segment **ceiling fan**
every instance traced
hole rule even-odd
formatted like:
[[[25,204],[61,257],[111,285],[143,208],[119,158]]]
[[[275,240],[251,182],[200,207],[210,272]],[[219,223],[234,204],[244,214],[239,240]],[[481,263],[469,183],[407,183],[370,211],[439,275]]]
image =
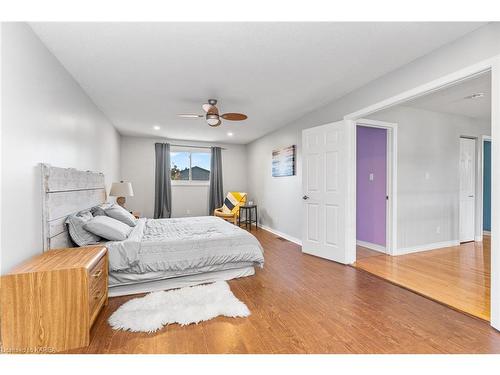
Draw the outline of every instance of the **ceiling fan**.
[[[237,113],[227,113],[220,115],[217,106],[216,108],[217,100],[215,99],[208,99],[208,103],[203,104],[202,108],[207,114],[178,114],[179,117],[188,118],[200,118],[205,117],[206,120],[209,126],[213,127],[217,127],[222,124],[221,119],[232,121],[241,121],[247,119],[247,117],[245,114]]]

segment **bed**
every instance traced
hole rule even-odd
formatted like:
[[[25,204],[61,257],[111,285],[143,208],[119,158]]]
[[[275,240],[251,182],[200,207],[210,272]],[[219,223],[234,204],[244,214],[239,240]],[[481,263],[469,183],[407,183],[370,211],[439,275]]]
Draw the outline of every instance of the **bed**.
[[[139,219],[127,239],[123,241],[105,241],[109,256],[109,296],[116,296],[176,288],[253,275],[256,267],[263,267],[264,260],[262,247],[256,238],[246,231],[217,217],[203,217],[167,219]],[[103,174],[89,171],[81,171],[69,168],[60,168],[42,164],[43,238],[44,250],[65,247],[74,247],[64,221],[68,215],[100,205],[106,201],[106,193]]]

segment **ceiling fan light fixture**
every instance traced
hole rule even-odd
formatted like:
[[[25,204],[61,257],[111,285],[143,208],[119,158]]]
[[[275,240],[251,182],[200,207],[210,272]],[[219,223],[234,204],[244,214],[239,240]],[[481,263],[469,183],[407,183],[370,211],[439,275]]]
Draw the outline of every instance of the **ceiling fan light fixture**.
[[[219,127],[217,126],[221,125],[222,122],[219,120],[217,122],[212,124],[210,123],[209,122],[209,126],[214,127]]]
[[[221,122],[219,116],[216,114],[207,114],[206,118],[207,124],[213,127],[218,126],[222,123]]]

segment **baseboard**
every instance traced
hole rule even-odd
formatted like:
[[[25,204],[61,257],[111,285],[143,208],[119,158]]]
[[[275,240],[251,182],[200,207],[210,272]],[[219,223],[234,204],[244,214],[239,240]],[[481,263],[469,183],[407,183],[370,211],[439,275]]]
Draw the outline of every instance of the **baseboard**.
[[[261,228],[274,234],[285,239],[298,245],[302,246],[302,241],[294,237],[288,235],[282,232],[276,230],[272,228],[265,225],[259,224],[259,228]]]
[[[483,233],[483,235],[486,235],[491,236],[491,232],[489,231],[484,230]]]
[[[402,255],[412,253],[432,250],[442,248],[448,247],[459,246],[460,242],[457,240],[453,240],[451,241],[446,241],[421,245],[403,248],[397,249],[396,250],[394,255]]]
[[[482,242],[483,240],[483,235],[479,235],[481,236],[475,236],[474,241],[477,242]]]
[[[380,245],[372,243],[359,240],[357,240],[356,243],[359,246],[367,248],[371,250],[372,250],[386,254],[387,254],[387,251],[385,246]]]

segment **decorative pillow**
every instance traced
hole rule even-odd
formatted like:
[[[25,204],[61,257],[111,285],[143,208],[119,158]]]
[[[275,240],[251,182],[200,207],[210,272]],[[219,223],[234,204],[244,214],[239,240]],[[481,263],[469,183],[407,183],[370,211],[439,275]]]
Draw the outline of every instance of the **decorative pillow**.
[[[239,210],[240,205],[245,204],[247,195],[246,193],[236,192],[228,192],[223,204],[222,208],[222,212],[225,214],[236,214]]]
[[[132,230],[131,227],[117,220],[107,216],[95,216],[84,225],[84,229],[105,239],[112,241],[122,241],[126,239],[129,235]]]
[[[69,232],[72,239],[78,246],[84,246],[96,244],[100,242],[100,237],[86,230],[85,230],[84,226],[87,222],[93,218],[93,217],[90,211],[87,210],[68,216],[65,222],[68,226]]]
[[[100,205],[93,207],[90,211],[94,217],[97,216],[106,216],[105,210],[111,207],[114,204],[108,203],[104,203]]]
[[[126,224],[133,227],[136,225],[136,220],[134,216],[124,208],[117,204],[113,204],[112,206],[104,210],[106,215]]]

